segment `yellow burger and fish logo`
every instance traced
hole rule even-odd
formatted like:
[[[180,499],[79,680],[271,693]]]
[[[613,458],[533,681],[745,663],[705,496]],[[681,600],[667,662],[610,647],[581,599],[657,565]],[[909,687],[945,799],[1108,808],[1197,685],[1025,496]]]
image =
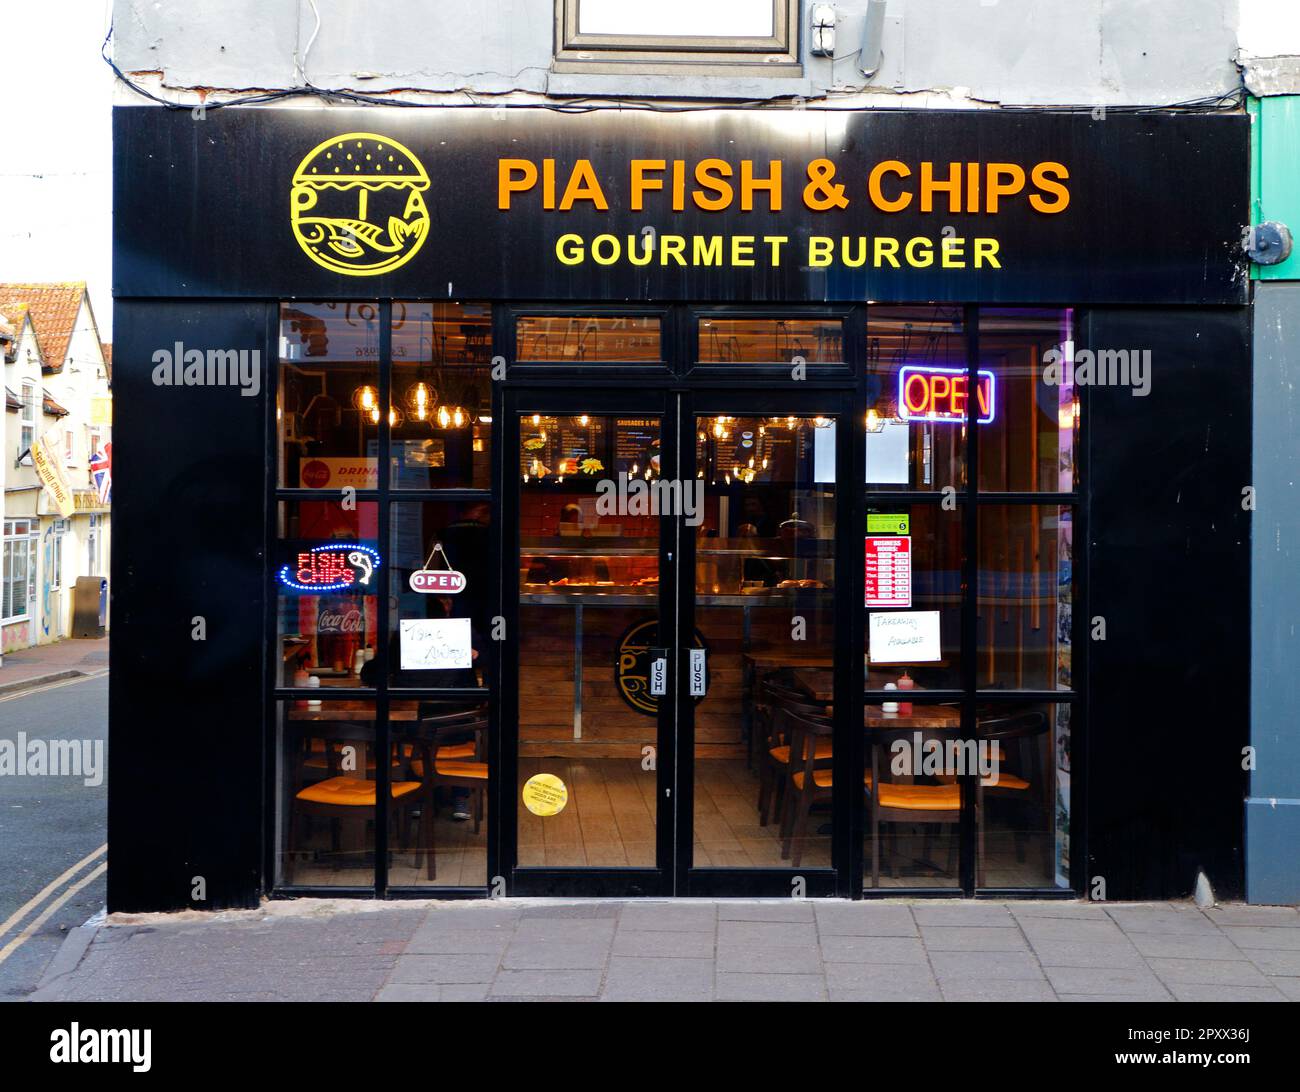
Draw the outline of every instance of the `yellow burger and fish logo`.
[[[431,182],[421,162],[407,147],[390,138],[370,133],[347,133],[324,141],[307,153],[293,174],[290,205],[293,232],[304,252],[316,263],[336,273],[352,276],[368,276],[389,272],[415,257],[430,232],[430,220],[424,196]]]

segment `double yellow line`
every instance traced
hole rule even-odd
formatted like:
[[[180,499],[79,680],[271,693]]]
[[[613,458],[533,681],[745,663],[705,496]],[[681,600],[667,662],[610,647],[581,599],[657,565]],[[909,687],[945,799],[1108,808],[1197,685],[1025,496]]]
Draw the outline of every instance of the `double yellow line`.
[[[106,858],[107,844],[106,842],[57,877],[12,914],[0,927],[0,940],[4,937],[32,912],[50,900],[28,924],[0,949],[1,964],[27,940],[56,912],[81,890],[105,872],[107,865]],[[60,888],[89,865],[99,861],[88,873],[53,897]]]

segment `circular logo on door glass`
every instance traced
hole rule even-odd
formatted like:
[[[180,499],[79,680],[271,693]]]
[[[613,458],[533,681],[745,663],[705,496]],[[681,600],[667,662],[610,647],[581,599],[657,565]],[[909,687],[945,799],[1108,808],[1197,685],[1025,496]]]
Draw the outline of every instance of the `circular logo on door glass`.
[[[554,816],[564,809],[568,800],[568,793],[566,785],[558,776],[546,773],[531,776],[523,785],[522,799],[527,809],[533,814],[545,817]]]
[[[657,716],[659,696],[651,693],[651,649],[659,647],[657,618],[632,624],[620,637],[616,648],[615,683],[621,697],[634,710],[648,716]],[[694,647],[707,648],[701,633],[697,629],[694,635]]]
[[[346,133],[323,142],[306,154],[293,175],[291,195],[291,227],[302,249],[316,263],[332,271],[351,276],[367,276],[392,271],[417,254],[430,230],[429,217],[423,194],[431,184],[423,166],[409,149],[390,138],[369,133]]]

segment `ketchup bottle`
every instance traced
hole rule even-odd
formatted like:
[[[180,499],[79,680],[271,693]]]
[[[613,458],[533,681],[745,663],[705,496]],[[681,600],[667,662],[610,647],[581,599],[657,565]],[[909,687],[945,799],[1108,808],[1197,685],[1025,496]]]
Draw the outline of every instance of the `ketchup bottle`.
[[[898,681],[897,686],[899,690],[904,690],[911,691],[914,687],[914,682],[905,671]],[[899,701],[899,716],[911,716],[913,711],[913,706],[911,702],[907,701]]]

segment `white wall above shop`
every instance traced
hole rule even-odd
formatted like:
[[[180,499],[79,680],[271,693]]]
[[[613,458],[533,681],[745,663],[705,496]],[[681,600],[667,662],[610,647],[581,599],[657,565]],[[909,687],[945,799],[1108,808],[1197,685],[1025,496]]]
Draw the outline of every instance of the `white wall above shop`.
[[[1022,105],[1168,104],[1229,93],[1239,86],[1236,0],[889,0],[880,69],[870,80],[857,67],[866,0],[837,3],[836,58],[808,57],[807,4],[802,16],[803,78],[561,73],[552,72],[554,0],[489,0],[433,4],[423,0],[315,0],[320,24],[307,0],[236,0],[202,5],[115,0],[114,56],[119,66],[176,89],[293,88],[308,80],[317,87],[375,92],[469,93],[747,99],[821,95],[830,90],[872,92],[867,105],[951,106],[962,103]]]

